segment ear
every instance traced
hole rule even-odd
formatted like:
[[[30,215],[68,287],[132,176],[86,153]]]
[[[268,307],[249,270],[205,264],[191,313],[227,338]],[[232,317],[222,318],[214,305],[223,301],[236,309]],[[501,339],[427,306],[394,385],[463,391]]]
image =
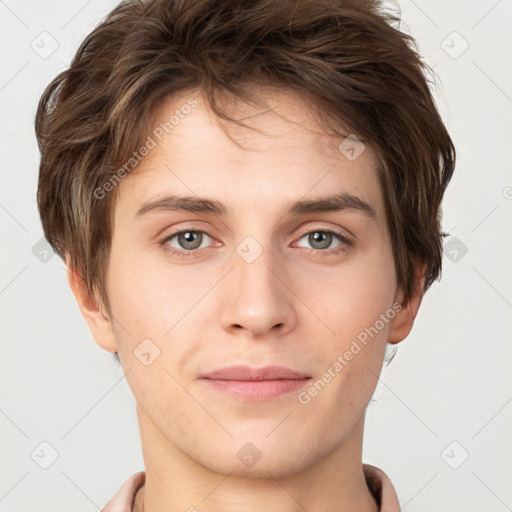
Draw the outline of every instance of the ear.
[[[111,352],[117,352],[117,342],[112,327],[112,323],[107,314],[98,303],[94,296],[90,294],[78,270],[71,265],[69,257],[66,256],[66,262],[68,281],[71,289],[77,301],[80,310],[88,325],[93,337],[98,345],[104,349]]]
[[[396,314],[392,321],[388,335],[388,343],[393,344],[397,344],[406,338],[411,331],[423,297],[423,291],[425,280],[425,265],[415,267],[416,285],[409,299],[403,304],[403,293],[400,289],[395,296],[395,300],[403,306]]]

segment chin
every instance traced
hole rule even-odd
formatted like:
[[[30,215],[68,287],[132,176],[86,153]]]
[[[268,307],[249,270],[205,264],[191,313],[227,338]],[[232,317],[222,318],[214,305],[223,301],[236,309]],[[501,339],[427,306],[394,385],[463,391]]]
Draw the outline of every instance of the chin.
[[[315,462],[316,458],[321,457],[311,445],[299,442],[283,444],[283,439],[271,441],[264,438],[268,433],[261,436],[261,442],[254,435],[251,441],[245,441],[248,437],[244,437],[244,441],[239,441],[239,437],[226,443],[217,443],[214,449],[200,455],[196,452],[196,461],[208,470],[231,477],[250,478],[281,478],[290,476],[300,472]]]
[[[247,467],[237,458],[232,458],[221,460],[211,461],[207,464],[202,464],[205,468],[216,473],[234,478],[267,478],[271,477],[278,478],[284,478],[295,474],[299,472],[308,465],[301,462],[295,457],[291,460],[285,460],[276,453],[272,458],[265,458],[264,456],[251,467]]]

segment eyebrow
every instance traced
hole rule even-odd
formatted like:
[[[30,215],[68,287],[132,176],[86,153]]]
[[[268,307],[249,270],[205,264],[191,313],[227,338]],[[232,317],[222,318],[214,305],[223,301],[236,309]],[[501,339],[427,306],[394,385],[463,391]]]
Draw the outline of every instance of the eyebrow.
[[[343,193],[314,199],[300,200],[289,205],[285,214],[304,215],[314,213],[336,212],[349,210],[361,213],[373,220],[377,220],[377,215],[375,210],[372,205],[358,197],[347,193]],[[226,216],[229,212],[228,208],[222,203],[212,199],[195,196],[189,196],[170,195],[155,200],[151,200],[144,202],[137,212],[135,218],[142,216],[151,212],[166,211],[185,211],[197,213],[206,213],[215,214],[221,216]]]

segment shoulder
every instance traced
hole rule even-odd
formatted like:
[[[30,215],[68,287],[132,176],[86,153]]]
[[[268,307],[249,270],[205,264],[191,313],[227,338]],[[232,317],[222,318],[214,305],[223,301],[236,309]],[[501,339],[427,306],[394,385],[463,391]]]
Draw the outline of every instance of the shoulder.
[[[380,512],[400,512],[400,504],[394,487],[391,481],[384,471],[375,466],[368,464],[363,464],[363,470],[368,487],[374,496],[380,508],[379,507]]]
[[[138,490],[144,485],[145,479],[145,470],[134,474],[128,478],[110,501],[102,508],[101,512],[132,512],[133,503]]]

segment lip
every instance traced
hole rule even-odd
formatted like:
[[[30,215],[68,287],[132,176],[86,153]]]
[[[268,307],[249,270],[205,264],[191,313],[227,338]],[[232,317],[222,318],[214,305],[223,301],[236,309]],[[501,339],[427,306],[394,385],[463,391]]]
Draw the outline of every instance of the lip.
[[[284,366],[268,366],[260,368],[252,368],[248,366],[240,365],[223,368],[210,372],[202,376],[202,378],[211,379],[249,381],[276,380],[280,379],[297,380],[308,378],[310,377],[303,373]]]
[[[202,376],[201,380],[214,390],[247,400],[266,400],[290,393],[304,386],[311,377],[301,372],[282,366],[268,366],[261,368],[254,368],[239,365],[215,370]]]

